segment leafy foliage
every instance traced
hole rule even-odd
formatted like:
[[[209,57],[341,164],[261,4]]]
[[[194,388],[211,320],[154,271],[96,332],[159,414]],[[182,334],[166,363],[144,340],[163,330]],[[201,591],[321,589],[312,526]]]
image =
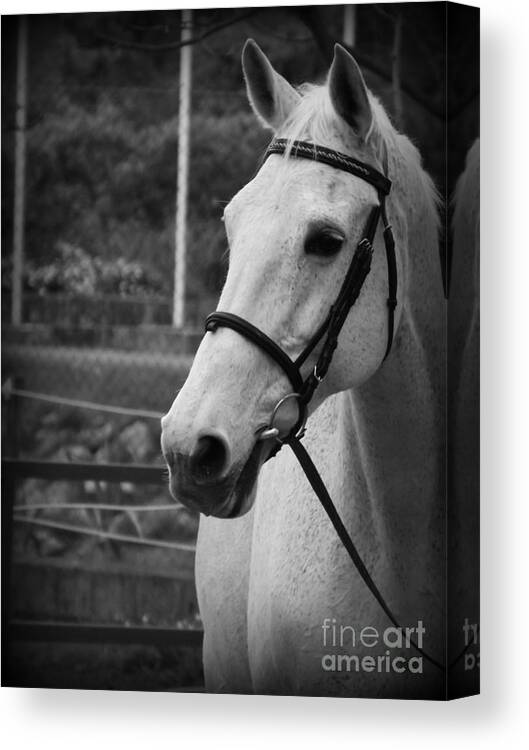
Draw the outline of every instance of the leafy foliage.
[[[124,295],[135,288],[127,264],[139,264],[146,279],[145,288],[159,288],[164,295],[172,294],[176,192],[180,13],[175,11],[29,16],[28,132],[26,241],[25,254],[31,265],[27,283],[48,291],[73,284],[85,291],[104,282]],[[294,83],[322,79],[329,64],[323,49],[341,37],[344,9],[338,6],[304,8],[268,8],[243,14],[235,10],[201,10],[194,12],[194,34],[201,40],[194,44],[187,286],[189,316],[199,319],[217,297],[226,272],[224,232],[219,220],[224,204],[252,175],[268,137],[256,124],[246,101],[239,56],[246,37],[256,37],[281,72]],[[415,87],[418,99],[406,98],[403,128],[422,147],[426,165],[444,188],[444,125],[416,102],[421,100],[442,111],[445,49],[439,7],[422,3],[399,6],[359,5],[357,12],[358,55],[373,64],[364,68],[368,83],[392,112],[393,13],[403,13],[402,76],[406,85]],[[12,230],[16,36],[15,19],[5,18],[3,26],[4,74],[2,238],[5,253],[10,251]],[[462,154],[475,129],[472,118],[459,115]],[[461,77],[459,99],[464,104],[474,83],[471,75]],[[121,280],[104,281],[103,260]],[[53,267],[58,263],[74,264],[71,274]],[[87,258],[94,259],[84,279],[79,278]],[[465,56],[466,48],[461,44],[458,54]]]
[[[27,264],[25,276],[25,286],[28,290],[40,293],[60,292],[81,295],[107,294],[136,297],[159,291],[162,285],[160,276],[153,271],[145,268],[141,263],[129,261],[122,257],[112,260],[90,255],[81,248],[65,243],[59,243],[57,256],[51,263],[36,265],[34,261]]]

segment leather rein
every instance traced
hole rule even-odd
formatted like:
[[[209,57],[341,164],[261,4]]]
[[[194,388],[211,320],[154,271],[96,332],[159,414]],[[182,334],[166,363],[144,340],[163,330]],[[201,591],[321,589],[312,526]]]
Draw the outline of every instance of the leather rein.
[[[357,300],[371,267],[375,236],[380,219],[382,221],[387,267],[388,291],[387,304],[388,326],[387,341],[384,359],[388,356],[392,346],[394,331],[394,316],[397,303],[398,280],[394,238],[387,215],[385,201],[391,189],[391,180],[370,165],[334,150],[302,141],[292,141],[288,156],[316,161],[349,173],[366,181],[376,189],[379,203],[370,212],[362,237],[357,246],[339,292],[327,316],[298,357],[294,361],[266,334],[243,318],[227,312],[215,311],[206,317],[205,332],[214,332],[220,327],[230,328],[249,340],[273,359],[287,376],[294,390],[281,399],[273,410],[270,422],[259,434],[259,440],[275,439],[276,444],[267,460],[273,457],[286,443],[290,446],[360,576],[394,627],[402,628],[373,580],[339,514],[319,473],[302,443],[307,417],[307,408],[317,388],[328,372],[338,341],[339,334],[351,309]],[[279,429],[274,425],[276,415],[282,405],[289,399],[296,399],[299,411],[298,420],[286,437],[280,437]],[[302,375],[301,367],[322,339],[323,343],[315,367],[305,379]],[[284,154],[289,146],[287,139],[274,139],[268,147],[262,163],[272,154]],[[410,639],[410,644],[428,661],[441,670],[445,668],[443,664],[432,657]],[[232,509],[232,516],[237,515],[239,507]],[[450,667],[462,656],[463,651]]]

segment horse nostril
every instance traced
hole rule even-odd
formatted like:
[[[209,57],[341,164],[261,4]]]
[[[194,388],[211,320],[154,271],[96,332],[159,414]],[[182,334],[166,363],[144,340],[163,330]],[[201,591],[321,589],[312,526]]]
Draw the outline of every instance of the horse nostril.
[[[220,478],[228,464],[229,449],[226,442],[220,435],[206,435],[199,438],[193,452],[190,457],[190,472],[197,483],[206,483]]]

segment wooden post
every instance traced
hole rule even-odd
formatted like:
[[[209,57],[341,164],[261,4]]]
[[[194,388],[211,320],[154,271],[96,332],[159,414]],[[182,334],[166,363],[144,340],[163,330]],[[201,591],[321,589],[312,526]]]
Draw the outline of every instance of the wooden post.
[[[350,48],[354,48],[356,41],[356,6],[350,4],[344,6],[343,29],[343,44]]]
[[[177,180],[175,246],[174,290],[173,305],[173,327],[182,328],[185,321],[186,252],[186,235],[189,159],[190,100],[191,95],[192,57],[192,44],[184,44],[192,38],[192,10],[182,10],[182,19],[181,40],[183,44],[180,51],[179,117],[178,126],[178,157]]]
[[[13,246],[12,290],[11,311],[12,325],[20,325],[22,321],[23,261],[24,257],[25,203],[25,173],[26,151],[26,121],[27,99],[27,20],[25,16],[20,16],[18,22],[17,65],[16,92],[15,174],[14,183],[14,213]]]

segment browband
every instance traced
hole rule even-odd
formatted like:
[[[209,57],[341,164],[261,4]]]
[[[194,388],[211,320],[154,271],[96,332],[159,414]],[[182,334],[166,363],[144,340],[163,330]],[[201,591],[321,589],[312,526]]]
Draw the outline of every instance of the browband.
[[[283,138],[273,139],[265,152],[264,161],[272,154],[284,154],[290,146],[289,153],[296,158],[303,158],[324,163],[330,166],[335,167],[359,177],[373,186],[379,194],[385,196],[389,195],[391,187],[391,181],[383,174],[370,165],[359,161],[343,153],[315,144],[297,140],[291,142]]]

